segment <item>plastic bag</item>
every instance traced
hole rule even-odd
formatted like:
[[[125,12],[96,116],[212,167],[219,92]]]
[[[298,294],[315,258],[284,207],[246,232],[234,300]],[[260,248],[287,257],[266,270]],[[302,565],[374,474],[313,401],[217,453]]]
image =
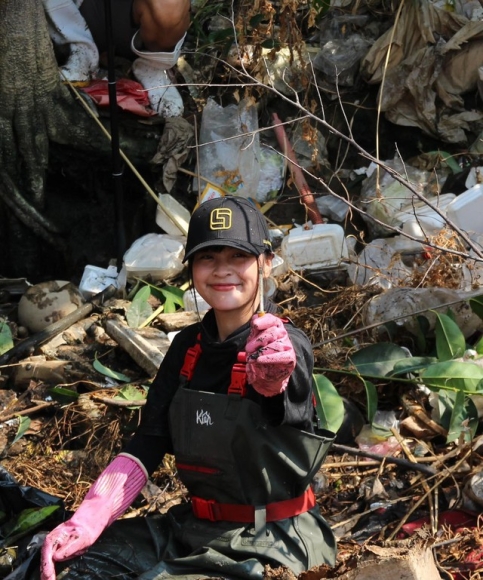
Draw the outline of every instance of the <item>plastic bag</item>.
[[[220,106],[213,99],[209,99],[203,111],[200,133],[199,154],[199,170],[200,176],[223,188],[227,192],[242,196],[255,198],[259,183],[260,175],[260,145],[258,131],[258,119],[257,110],[253,99],[243,99],[238,105]],[[194,179],[194,187],[197,188],[197,179]]]

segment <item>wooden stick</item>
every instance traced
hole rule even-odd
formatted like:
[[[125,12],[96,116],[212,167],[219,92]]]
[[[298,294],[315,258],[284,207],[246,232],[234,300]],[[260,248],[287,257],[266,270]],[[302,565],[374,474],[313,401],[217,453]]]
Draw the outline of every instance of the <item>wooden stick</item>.
[[[411,462],[402,458],[382,455],[382,454],[373,453],[350,447],[334,443],[331,447],[332,450],[356,456],[362,456],[381,461],[385,461],[389,463],[393,463],[405,468],[417,470],[430,476],[434,476],[437,472],[433,467],[428,466],[417,463]]]

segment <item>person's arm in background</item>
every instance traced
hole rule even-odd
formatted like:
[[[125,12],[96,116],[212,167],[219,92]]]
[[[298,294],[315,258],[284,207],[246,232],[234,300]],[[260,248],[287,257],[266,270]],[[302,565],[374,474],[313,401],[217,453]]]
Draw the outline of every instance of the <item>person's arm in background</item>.
[[[190,0],[134,0],[133,5],[133,20],[140,28],[140,34],[142,42],[146,50],[154,52],[162,52],[171,51],[184,36],[190,24],[190,12],[191,4]]]

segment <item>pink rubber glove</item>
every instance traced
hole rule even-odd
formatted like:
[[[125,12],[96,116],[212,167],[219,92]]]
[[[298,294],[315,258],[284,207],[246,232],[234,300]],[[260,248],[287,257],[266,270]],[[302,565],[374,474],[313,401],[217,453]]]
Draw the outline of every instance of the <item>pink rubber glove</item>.
[[[94,483],[86,495],[83,501],[71,519],[55,528],[46,538],[41,553],[41,580],[55,580],[56,576],[54,562],[59,562],[81,554],[95,542],[104,530],[118,518],[130,505],[144,486],[147,480],[147,474],[141,463],[129,455],[120,454],[111,462]]]
[[[251,330],[246,344],[247,362],[246,368],[248,381],[259,394],[269,397],[274,396],[284,391],[296,364],[296,356],[284,324],[280,318],[268,313],[262,316],[254,315],[251,320]]]

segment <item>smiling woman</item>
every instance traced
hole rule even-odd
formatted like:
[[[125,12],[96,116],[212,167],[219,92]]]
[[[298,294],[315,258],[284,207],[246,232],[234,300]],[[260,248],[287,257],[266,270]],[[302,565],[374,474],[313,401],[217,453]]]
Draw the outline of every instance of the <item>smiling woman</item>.
[[[168,452],[175,456],[178,475],[190,493],[190,502],[172,507],[167,515],[146,524],[156,546],[157,564],[147,567],[138,561],[108,561],[110,577],[176,580],[214,575],[245,580],[262,580],[265,566],[286,566],[296,574],[317,565],[335,563],[335,540],[316,503],[311,484],[335,436],[330,432],[314,435],[315,412],[312,387],[313,355],[309,339],[289,322],[276,316],[276,306],[268,301],[264,314],[258,313],[261,286],[258,274],[270,275],[272,251],[264,215],[247,199],[227,196],[202,203],[190,219],[185,257],[188,261],[194,288],[211,307],[201,320],[176,334],[151,387],[138,429],[122,453],[99,476],[72,518],[48,534],[42,552],[42,580],[55,579],[55,562],[62,562],[63,578],[95,578],[101,561],[106,564],[105,542],[115,542],[121,522],[110,526],[129,506]],[[67,561],[82,552],[82,559]]]

